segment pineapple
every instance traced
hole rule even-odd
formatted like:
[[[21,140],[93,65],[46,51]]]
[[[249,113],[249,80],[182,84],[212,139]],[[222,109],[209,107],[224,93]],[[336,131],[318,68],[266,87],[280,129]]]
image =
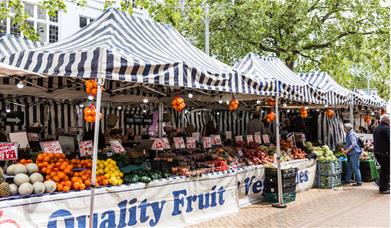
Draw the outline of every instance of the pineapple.
[[[4,182],[5,182],[4,172],[2,168],[0,166],[0,184]]]
[[[5,183],[1,183],[0,186],[0,198],[5,197],[7,197],[11,195],[11,193],[10,188],[8,183],[4,182]]]

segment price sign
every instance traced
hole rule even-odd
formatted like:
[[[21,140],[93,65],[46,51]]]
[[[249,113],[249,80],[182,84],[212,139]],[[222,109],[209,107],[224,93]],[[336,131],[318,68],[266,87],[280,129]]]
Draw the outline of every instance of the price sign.
[[[206,148],[211,148],[212,146],[212,142],[211,137],[203,137],[203,147]]]
[[[27,137],[29,142],[38,142],[40,139],[38,133],[27,133]]]
[[[80,156],[83,157],[89,156],[93,154],[93,144],[92,140],[88,140],[84,141],[80,141],[79,144],[79,148]]]
[[[243,136],[241,135],[237,135],[239,136],[235,136],[235,142],[243,141]]]
[[[48,153],[63,153],[61,146],[59,142],[60,141],[48,141],[44,142],[40,142],[40,146],[41,146],[43,152]]]
[[[220,135],[211,135],[212,145],[220,145],[222,144]]]
[[[196,147],[196,139],[193,137],[187,137],[186,140],[186,147],[189,149],[195,149]]]
[[[269,135],[264,134],[263,136],[262,134],[262,139],[264,144],[270,144],[270,140]]]
[[[175,148],[178,149],[184,149],[185,147],[185,143],[183,137],[176,137],[172,138],[174,139]]]
[[[192,137],[195,138],[195,139],[198,143],[200,139],[200,133],[198,132],[194,132],[193,134],[192,132]]]
[[[259,144],[262,144],[262,140],[261,135],[260,133],[255,133],[254,136],[254,141]]]
[[[247,135],[246,137],[247,143],[254,142],[254,138],[253,135]]]
[[[232,139],[232,132],[231,131],[228,131],[225,133],[226,139]]]
[[[164,145],[164,149],[171,149],[170,146],[170,142],[169,144],[168,138],[163,138]]]
[[[151,149],[154,150],[163,151],[165,147],[165,144],[163,140],[158,138],[156,139],[155,139],[152,145]]]
[[[18,150],[19,144],[17,143],[13,143],[3,142],[5,143],[0,143],[0,160],[4,161],[7,160],[18,160]]]
[[[109,140],[110,146],[111,148],[114,153],[121,153],[125,152],[125,150],[120,141],[118,140],[111,140],[110,142]]]

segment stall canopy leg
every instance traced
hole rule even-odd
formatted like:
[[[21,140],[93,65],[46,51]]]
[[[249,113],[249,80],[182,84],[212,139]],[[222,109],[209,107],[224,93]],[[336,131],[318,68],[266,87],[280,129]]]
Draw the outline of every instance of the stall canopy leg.
[[[163,103],[161,102],[159,102],[158,111],[158,137],[161,138],[163,137]]]
[[[279,110],[279,96],[277,95],[275,99],[275,103],[276,121],[276,142],[277,162],[277,168],[278,188],[278,203],[272,205],[273,207],[282,208],[286,208],[286,206],[283,202],[283,196],[282,181],[281,164],[280,157],[281,159],[280,142],[280,128],[279,117],[280,119]]]
[[[98,78],[98,83],[97,91],[96,104],[96,111],[94,132],[93,151],[92,175],[91,184],[90,205],[89,227],[92,228],[93,224],[94,202],[95,191],[96,177],[97,157],[98,151],[99,136],[100,112],[101,106],[102,90],[101,86],[103,86],[103,79]]]

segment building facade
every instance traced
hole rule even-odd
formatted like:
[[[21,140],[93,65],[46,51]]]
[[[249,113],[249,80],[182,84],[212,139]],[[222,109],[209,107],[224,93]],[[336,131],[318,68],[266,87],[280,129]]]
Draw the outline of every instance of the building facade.
[[[76,3],[71,0],[64,0],[67,8],[66,12],[61,11],[54,17],[50,17],[45,10],[41,8],[39,4],[40,0],[25,0],[24,3],[25,12],[30,16],[27,20],[29,24],[35,28],[39,35],[41,42],[48,43],[56,42],[65,38],[73,34],[90,23],[94,21],[97,17],[101,15],[104,9],[104,0],[87,0],[86,6],[81,7]],[[23,36],[20,32],[17,26],[12,26],[12,12],[11,14],[11,18],[7,18],[7,20],[0,22],[0,31],[18,36]],[[149,18],[148,13],[144,10],[134,9],[134,15]]]

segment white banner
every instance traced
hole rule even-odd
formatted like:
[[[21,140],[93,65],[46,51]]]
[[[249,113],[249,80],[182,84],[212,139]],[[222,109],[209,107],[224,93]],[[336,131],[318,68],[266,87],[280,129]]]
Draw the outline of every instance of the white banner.
[[[238,185],[238,190],[239,204],[241,208],[249,204],[262,200],[262,194],[264,185],[265,175],[265,170],[263,166],[249,166],[247,167],[241,168],[237,171]]]
[[[313,187],[314,185],[316,174],[316,162],[315,160],[301,159],[302,160],[297,160],[289,161],[288,163],[294,167],[298,167],[298,170],[296,178],[296,192],[304,191],[309,189]]]
[[[169,227],[173,225],[180,227],[240,211],[237,199],[237,184],[236,172],[210,174],[197,179],[183,178],[154,181],[148,184],[141,183],[104,188],[100,188],[96,190],[95,202],[94,221],[93,227],[146,227],[150,226]],[[86,191],[53,194],[5,201],[0,201],[0,213],[3,224],[16,227],[44,227],[53,228],[57,227],[76,228],[84,228],[88,226],[90,191]]]

